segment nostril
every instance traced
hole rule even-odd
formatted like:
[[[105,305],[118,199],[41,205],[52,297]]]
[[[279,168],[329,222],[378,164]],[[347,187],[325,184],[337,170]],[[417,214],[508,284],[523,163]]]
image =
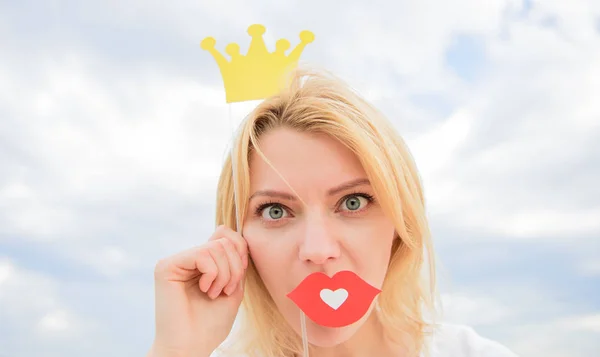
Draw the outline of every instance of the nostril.
[[[299,255],[300,260],[307,262],[310,262],[314,264],[321,265],[328,263],[329,261],[336,260],[340,255],[340,249],[337,243],[323,243],[319,244],[309,245],[305,244],[300,248]]]

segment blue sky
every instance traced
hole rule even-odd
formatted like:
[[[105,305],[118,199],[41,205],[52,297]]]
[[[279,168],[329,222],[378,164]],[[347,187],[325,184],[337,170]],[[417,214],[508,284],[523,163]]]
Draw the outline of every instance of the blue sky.
[[[296,44],[300,30],[309,29],[317,36],[301,58],[330,69],[353,85],[387,115],[409,143],[423,178],[441,273],[440,286],[448,321],[472,325],[480,334],[498,340],[524,357],[592,357],[600,350],[600,144],[600,6],[592,0],[554,1],[490,0],[345,2],[343,6],[314,1],[293,2],[257,1],[250,5],[242,1],[157,3],[133,0],[125,1],[0,2],[0,265],[0,356],[121,356],[144,355],[153,337],[153,266],[159,258],[205,241],[213,229],[214,189],[231,130],[220,75],[212,57],[198,46],[204,36],[215,36],[219,50],[232,40],[247,48],[246,26],[256,22],[267,26],[267,45],[282,37]],[[234,117],[240,119],[253,104],[234,104]]]

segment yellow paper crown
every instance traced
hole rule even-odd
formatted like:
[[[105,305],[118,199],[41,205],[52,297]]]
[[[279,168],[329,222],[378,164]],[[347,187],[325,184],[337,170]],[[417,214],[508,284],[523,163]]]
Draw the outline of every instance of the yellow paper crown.
[[[215,59],[220,69],[225,89],[227,103],[261,99],[271,96],[278,92],[287,71],[292,70],[296,65],[305,46],[314,40],[314,33],[305,30],[300,33],[301,42],[287,56],[284,52],[290,48],[290,42],[285,39],[281,39],[276,42],[275,52],[269,53],[262,37],[265,32],[265,27],[259,24],[252,24],[247,31],[252,38],[247,54],[242,56],[239,52],[239,44],[233,43],[227,45],[225,51],[232,57],[230,62],[219,52],[215,48],[216,40],[211,37],[207,37],[201,41],[201,48],[210,52]]]

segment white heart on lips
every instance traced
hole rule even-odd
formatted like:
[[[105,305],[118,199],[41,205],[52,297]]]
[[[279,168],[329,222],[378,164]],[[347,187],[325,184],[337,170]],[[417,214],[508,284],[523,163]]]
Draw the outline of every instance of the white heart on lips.
[[[334,291],[327,289],[322,289],[320,293],[321,298],[327,305],[336,310],[347,300],[348,294],[347,290],[341,288]]]

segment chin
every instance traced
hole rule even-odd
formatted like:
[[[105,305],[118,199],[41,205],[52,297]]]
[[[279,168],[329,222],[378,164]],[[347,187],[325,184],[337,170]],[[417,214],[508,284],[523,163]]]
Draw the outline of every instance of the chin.
[[[358,322],[349,326],[338,328],[334,328],[324,327],[307,321],[307,332],[308,342],[312,345],[324,348],[333,347],[343,343],[350,339],[355,334],[359,328]]]
[[[357,331],[365,324],[372,312],[372,307],[367,314],[358,321],[350,325],[336,328],[326,327],[316,324],[307,317],[306,319],[307,335],[308,341],[311,345],[323,348],[333,347],[341,344],[347,341],[354,336]],[[299,336],[303,336],[299,325],[298,330]]]

